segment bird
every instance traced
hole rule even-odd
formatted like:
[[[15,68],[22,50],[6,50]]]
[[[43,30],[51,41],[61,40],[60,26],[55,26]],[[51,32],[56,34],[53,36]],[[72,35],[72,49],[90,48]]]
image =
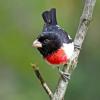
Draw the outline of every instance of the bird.
[[[35,41],[34,39],[32,46],[38,49],[38,50],[43,57],[43,59],[51,65],[55,66],[59,66],[62,65],[67,64],[71,57],[73,53],[74,49],[74,44],[72,39],[68,33],[60,26],[58,25],[56,17],[56,9],[54,8],[49,9],[51,10],[47,10],[42,13],[42,17],[44,21],[44,24],[41,34],[39,34],[39,35],[36,39]]]

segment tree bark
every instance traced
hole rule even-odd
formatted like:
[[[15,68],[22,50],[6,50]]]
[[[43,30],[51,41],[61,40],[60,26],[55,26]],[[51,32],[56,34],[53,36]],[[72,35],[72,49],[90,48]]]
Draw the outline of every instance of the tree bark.
[[[88,28],[89,25],[91,21],[94,7],[96,2],[96,0],[83,0],[85,1],[84,6],[83,12],[81,17],[80,20],[77,32],[76,33],[75,40],[74,38],[74,43],[75,47],[73,55],[68,64],[63,67],[63,70],[64,72],[69,74],[70,76],[74,70],[75,69],[77,65],[77,61],[80,51],[80,50],[82,46],[82,44],[85,38]],[[68,86],[69,80],[67,77],[65,82],[65,80],[63,80],[60,76],[59,82],[58,80],[58,84],[53,97],[51,100],[62,100],[65,94],[66,90]]]

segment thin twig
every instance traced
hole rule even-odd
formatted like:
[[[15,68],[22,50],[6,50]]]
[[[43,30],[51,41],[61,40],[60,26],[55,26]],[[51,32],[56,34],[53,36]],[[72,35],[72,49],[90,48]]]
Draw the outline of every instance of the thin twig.
[[[63,71],[66,73],[69,73],[70,76],[74,70],[75,69],[77,65],[77,61],[80,51],[80,50],[82,46],[82,44],[86,35],[90,21],[91,21],[94,7],[95,6],[96,0],[85,0],[85,2],[83,12],[81,17],[80,20],[77,32],[76,33],[75,40],[74,38],[75,49],[73,55],[68,64],[63,67]],[[66,90],[68,86],[69,81],[67,78],[66,81],[64,80],[60,77],[59,81],[58,82],[57,88],[56,89],[52,100],[62,100],[63,96],[64,97]]]
[[[48,95],[49,95],[50,99],[53,97],[53,93],[52,92],[44,80],[40,72],[38,67],[34,64],[31,64],[31,66],[32,66],[35,73],[35,74],[41,83],[42,86]]]

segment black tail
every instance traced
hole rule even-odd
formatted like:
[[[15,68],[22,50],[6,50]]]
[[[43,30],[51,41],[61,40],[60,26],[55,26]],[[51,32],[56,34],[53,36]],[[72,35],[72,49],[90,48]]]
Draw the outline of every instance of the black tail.
[[[49,11],[46,11],[42,13],[42,17],[43,17],[45,23],[51,25],[56,25],[57,24],[56,15],[56,10],[57,9],[53,8]]]

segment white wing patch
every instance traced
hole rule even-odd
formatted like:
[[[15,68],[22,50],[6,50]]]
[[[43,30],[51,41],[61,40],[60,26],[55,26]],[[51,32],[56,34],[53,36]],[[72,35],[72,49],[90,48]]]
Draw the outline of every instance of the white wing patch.
[[[74,49],[74,43],[73,42],[68,44],[64,43],[63,44],[62,49],[64,50],[68,58],[69,59],[70,59],[73,53]]]
[[[69,34],[68,37],[70,39],[72,39]]]

